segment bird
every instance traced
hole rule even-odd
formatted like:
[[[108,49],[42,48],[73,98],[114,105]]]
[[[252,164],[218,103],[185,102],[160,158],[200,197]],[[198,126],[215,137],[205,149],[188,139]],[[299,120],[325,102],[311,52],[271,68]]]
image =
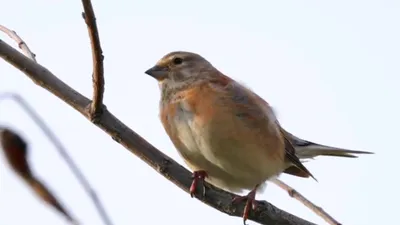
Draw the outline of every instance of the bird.
[[[190,189],[191,197],[195,193],[198,182],[204,180],[221,189],[232,192],[248,191],[247,195],[236,197],[231,202],[246,201],[243,217],[244,224],[248,218],[250,209],[255,209],[256,205],[255,197],[257,192],[263,190],[265,182],[283,173],[305,178],[315,178],[300,160],[299,155],[305,158],[311,158],[321,155],[328,155],[349,157],[362,152],[328,147],[302,140],[282,128],[273,109],[264,99],[248,88],[221,72],[202,56],[194,52],[182,51],[174,51],[165,55],[144,73],[157,80],[161,95],[159,103],[159,116],[164,129],[180,155],[186,164],[193,172],[193,179]]]

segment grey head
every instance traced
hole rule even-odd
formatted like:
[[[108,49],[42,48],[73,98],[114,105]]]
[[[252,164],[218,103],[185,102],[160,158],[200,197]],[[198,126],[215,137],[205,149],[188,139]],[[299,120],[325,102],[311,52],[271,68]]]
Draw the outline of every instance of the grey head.
[[[207,75],[210,71],[214,71],[216,69],[207,60],[198,54],[190,52],[180,51],[175,51],[167,54],[160,59],[154,66],[144,72],[154,78],[161,84],[166,83],[170,84],[175,83],[187,82],[192,80],[196,80]]]

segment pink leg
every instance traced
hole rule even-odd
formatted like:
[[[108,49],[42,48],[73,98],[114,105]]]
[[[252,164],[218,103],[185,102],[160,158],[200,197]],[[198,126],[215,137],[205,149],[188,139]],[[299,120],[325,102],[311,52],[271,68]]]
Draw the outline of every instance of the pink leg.
[[[243,223],[246,225],[246,223],[245,223],[248,218],[250,210],[250,206],[254,211],[257,207],[257,201],[255,200],[256,192],[256,191],[259,186],[260,185],[255,185],[257,186],[246,195],[244,196],[239,196],[235,197],[232,201],[233,203],[237,203],[246,200],[246,203],[243,214]]]
[[[208,176],[206,172],[202,170],[198,171],[194,171],[192,176],[193,180],[191,185],[190,188],[190,193],[191,197],[193,197],[196,191],[196,190],[198,183],[199,180],[203,182],[204,182],[204,179]],[[205,188],[203,183],[203,197],[205,194]]]

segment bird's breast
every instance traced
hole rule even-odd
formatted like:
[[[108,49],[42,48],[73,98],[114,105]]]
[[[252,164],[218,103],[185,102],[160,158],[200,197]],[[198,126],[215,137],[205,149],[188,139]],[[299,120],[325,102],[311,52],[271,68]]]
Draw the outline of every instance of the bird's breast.
[[[278,130],[278,126],[263,107],[259,106],[252,96],[240,89],[232,93],[227,89],[220,89],[211,85],[199,86],[176,93],[164,107],[164,117],[168,118],[164,125],[169,131],[170,136],[178,150],[193,170],[204,170],[208,173],[211,183],[219,187],[230,190],[249,189],[280,173],[284,168],[284,145]]]
[[[246,125],[242,123],[241,118],[234,113],[226,113],[226,111],[221,111],[210,109],[205,113],[199,115],[199,109],[197,113],[186,102],[180,102],[176,108],[175,116],[173,122],[176,129],[177,135],[184,146],[178,150],[187,157],[187,160],[197,168],[208,171],[212,183],[222,188],[230,190],[245,189],[249,189],[271,177],[278,174],[281,170],[283,166],[283,160],[276,157],[270,153],[276,150],[272,148],[278,148],[281,146],[274,146],[274,139],[270,144],[266,143],[265,135],[260,134],[255,128],[251,129]]]
[[[176,108],[175,117],[173,121],[174,124],[176,128],[178,137],[186,147],[185,150],[191,152],[191,154],[200,154],[200,150],[196,140],[197,139],[194,132],[192,131],[196,129],[196,128],[194,124],[194,116],[193,112],[189,110],[186,106],[185,108],[185,103],[179,103],[177,107]]]

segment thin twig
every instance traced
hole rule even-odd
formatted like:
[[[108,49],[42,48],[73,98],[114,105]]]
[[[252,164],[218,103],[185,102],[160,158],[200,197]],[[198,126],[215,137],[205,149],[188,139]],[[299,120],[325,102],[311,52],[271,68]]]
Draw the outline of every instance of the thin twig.
[[[288,192],[289,196],[296,199],[306,206],[306,207],[310,209],[315,213],[322,218],[328,223],[332,225],[342,225],[320,207],[314,204],[293,188],[288,185],[282,181],[278,179],[274,179],[270,181]]]
[[[115,140],[141,159],[166,178],[188,193],[192,181],[190,172],[171,158],[161,152],[124,124],[105,108],[101,117],[95,125],[102,129],[107,133]],[[45,89],[72,107],[90,120],[90,116],[86,109],[91,104],[89,99],[70,87],[59,79],[46,68],[38,64],[33,62],[6,43],[0,40],[0,56],[7,62],[14,66],[31,79],[36,84]],[[251,211],[248,219],[263,224],[296,225],[312,225],[314,224],[284,211],[265,201],[257,201],[258,207],[256,211]],[[205,182],[206,196],[204,196],[200,193],[196,193],[195,197],[204,203],[222,212],[232,216],[242,217],[245,202],[238,204],[232,204],[232,198],[238,196],[215,187],[207,182]]]
[[[12,39],[16,42],[17,42],[18,46],[25,54],[27,56],[34,61],[37,62],[36,59],[36,55],[31,51],[27,45],[19,36],[14,30],[11,30],[4,26],[0,25],[0,31],[4,32],[5,33]]]
[[[67,220],[73,224],[79,224],[79,222],[71,216],[72,215],[68,212],[57,198],[41,180],[33,173],[31,169],[31,165],[28,159],[27,160],[29,154],[28,149],[28,145],[25,140],[16,133],[10,129],[1,127],[0,130],[0,144],[6,157],[6,161],[7,161],[11,168],[20,178],[24,180],[27,185],[33,190],[38,197],[58,211],[60,213],[64,215]]]
[[[92,187],[87,179],[83,174],[70,155],[64,146],[54,133],[46,124],[42,118],[40,118],[39,114],[25,101],[23,97],[15,93],[5,93],[0,96],[0,100],[5,98],[9,98],[17,102],[32,119],[41,129],[46,136],[54,145],[59,154],[60,154],[71,170],[86,192],[93,202],[96,208],[104,223],[108,225],[113,225],[103,205]]]
[[[313,160],[317,157],[322,156],[330,156],[352,158],[358,158],[357,154],[375,154],[372,152],[362,151],[339,149],[328,149],[324,150],[309,148],[305,148],[299,147],[301,148],[296,148],[296,154],[302,163],[310,161],[308,160]],[[335,225],[341,224],[338,222],[331,216],[320,207],[317,206],[307,199],[296,190],[277,178],[270,181],[290,194],[291,198],[296,195],[294,198],[301,202],[304,205],[313,211],[322,218],[330,224]]]
[[[102,50],[100,43],[100,40],[94,11],[90,0],[82,0],[83,7],[84,9],[84,13],[82,13],[83,18],[87,26],[88,31],[91,44],[93,64],[93,72],[92,76],[93,86],[93,100],[90,109],[92,120],[96,120],[101,114],[103,104],[104,86],[105,81],[104,80],[104,69],[103,62],[104,58]]]
[[[91,186],[87,179],[80,170],[68,153],[66,149],[56,136],[40,117],[38,115],[20,95],[13,93],[4,93],[0,98],[6,98],[8,97],[14,100],[21,105],[21,106],[31,117],[53,143],[59,153],[65,161],[77,179],[81,184],[85,190],[89,197],[93,202],[96,208],[104,223],[108,225],[113,225],[103,205],[97,195],[97,194]],[[16,41],[27,57],[28,57],[37,63],[36,58],[35,60],[36,54],[32,53],[26,43],[13,31],[1,25],[0,26],[0,30],[4,32],[9,35],[12,39]]]

